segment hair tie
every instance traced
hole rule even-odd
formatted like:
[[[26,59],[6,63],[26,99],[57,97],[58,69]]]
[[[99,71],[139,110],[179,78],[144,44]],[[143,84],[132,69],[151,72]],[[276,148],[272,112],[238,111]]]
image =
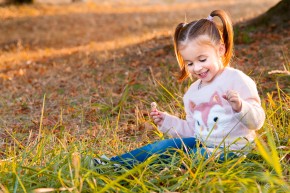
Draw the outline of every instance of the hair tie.
[[[213,18],[210,14],[206,19],[212,22],[213,22]]]

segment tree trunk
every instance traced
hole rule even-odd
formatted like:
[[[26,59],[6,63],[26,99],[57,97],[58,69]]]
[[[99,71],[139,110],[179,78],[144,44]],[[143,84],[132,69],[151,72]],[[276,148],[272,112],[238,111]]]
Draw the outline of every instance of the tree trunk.
[[[290,1],[288,0],[282,0],[273,7],[263,14],[244,23],[245,26],[255,26],[253,27],[266,26],[271,27],[275,26],[281,28],[289,28],[290,20]]]
[[[3,1],[9,4],[20,4],[29,3],[33,3],[33,0],[5,0],[7,1]]]

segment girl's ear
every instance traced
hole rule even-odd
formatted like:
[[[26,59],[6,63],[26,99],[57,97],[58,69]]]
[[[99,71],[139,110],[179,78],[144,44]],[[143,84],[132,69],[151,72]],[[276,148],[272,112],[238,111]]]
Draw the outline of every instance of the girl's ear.
[[[219,54],[220,57],[224,56],[226,51],[225,46],[225,44],[221,43],[220,43],[218,48]]]

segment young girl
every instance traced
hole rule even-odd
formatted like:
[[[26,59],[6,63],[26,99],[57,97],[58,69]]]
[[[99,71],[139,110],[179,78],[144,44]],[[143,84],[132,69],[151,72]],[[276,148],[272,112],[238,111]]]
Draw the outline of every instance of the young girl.
[[[262,108],[255,82],[242,72],[236,69],[229,67],[233,52],[233,28],[229,17],[223,10],[215,10],[206,19],[202,19],[188,23],[180,23],[176,28],[174,36],[174,44],[175,52],[181,71],[179,81],[182,81],[189,77],[193,76],[198,78],[188,89],[183,98],[186,115],[186,121],[179,118],[153,108],[150,114],[160,131],[169,134],[175,138],[159,141],[145,146],[119,156],[113,157],[109,160],[121,164],[125,164],[131,166],[144,161],[153,154],[161,154],[170,149],[186,149],[191,153],[195,153],[198,149],[204,152],[207,156],[215,149],[227,149],[233,152],[243,148],[255,139],[255,131],[261,128],[265,119],[265,114]],[[223,27],[219,29],[213,18],[220,18]],[[223,160],[225,155],[221,151],[219,159]],[[95,162],[100,163],[99,158]]]

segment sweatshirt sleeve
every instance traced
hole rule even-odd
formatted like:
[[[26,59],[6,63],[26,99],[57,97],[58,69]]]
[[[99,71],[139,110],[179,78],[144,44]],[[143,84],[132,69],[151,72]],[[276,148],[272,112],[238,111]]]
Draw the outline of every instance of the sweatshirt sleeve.
[[[185,112],[187,113],[186,118],[186,120],[183,120],[175,116],[165,113],[165,118],[161,127],[159,127],[159,130],[172,136],[173,137],[193,137],[194,135],[194,121],[190,114],[191,113]]]
[[[235,114],[235,115],[239,121],[240,120],[247,128],[252,130],[256,130],[260,129],[263,125],[265,120],[265,113],[262,107],[261,106],[261,102],[256,86],[255,82],[249,77],[244,74],[243,75],[239,77],[243,80],[236,82],[234,88],[239,94],[242,99],[242,108],[240,112]]]

